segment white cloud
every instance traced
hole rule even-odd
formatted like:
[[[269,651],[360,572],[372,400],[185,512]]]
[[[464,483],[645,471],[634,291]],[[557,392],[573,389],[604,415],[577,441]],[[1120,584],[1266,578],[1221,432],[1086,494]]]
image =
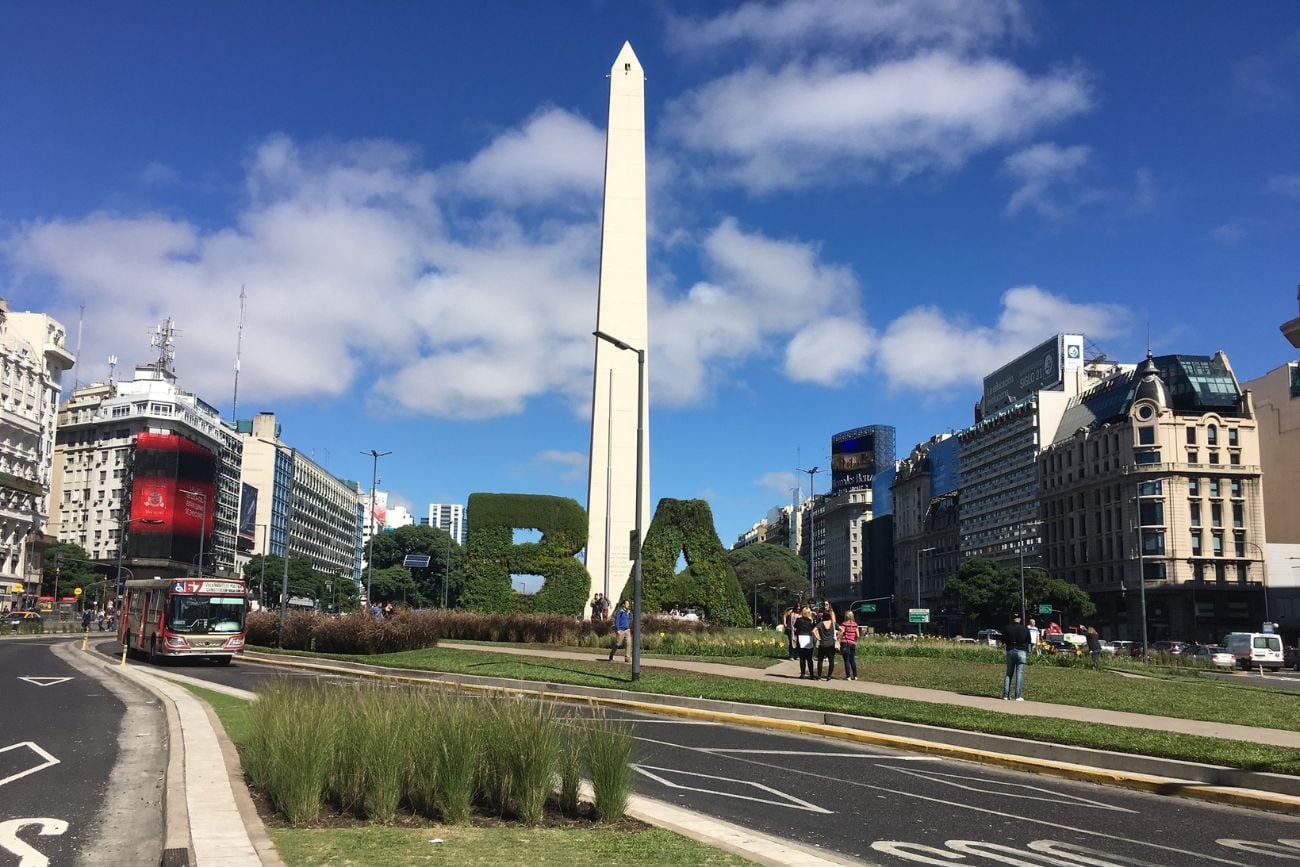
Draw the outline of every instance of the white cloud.
[[[845,385],[851,376],[862,371],[872,350],[873,335],[868,327],[860,321],[833,318],[813,322],[796,333],[787,346],[784,369],[787,377],[797,382],[812,382],[826,386]]]
[[[1277,175],[1270,178],[1267,183],[1268,189],[1272,192],[1294,197],[1300,197],[1300,173],[1295,174]]]
[[[793,490],[799,486],[800,481],[793,471],[777,471],[767,473],[755,481],[756,485],[774,490],[784,498],[788,498]]]
[[[1213,239],[1218,242],[1225,245],[1233,245],[1242,241],[1246,238],[1247,234],[1246,230],[1241,226],[1235,223],[1220,224],[1212,230],[1210,234]]]
[[[1079,145],[1063,148],[1051,143],[1039,143],[1005,158],[1004,167],[1018,185],[1004,209],[1008,215],[1013,215],[1028,208],[1050,219],[1060,219],[1068,213],[1070,206],[1060,201],[1060,189],[1073,185],[1079,171],[1088,161],[1090,154],[1089,148]]]
[[[488,197],[515,205],[547,203],[556,204],[565,197],[576,196],[588,206],[597,202],[603,185],[605,134],[586,120],[563,109],[552,108],[534,115],[519,129],[502,134],[466,163],[450,172],[462,190],[472,195]]]
[[[1023,29],[1023,16],[1019,3],[1009,0],[972,3],[965,0],[789,0],[777,3],[750,2],[711,18],[674,17],[669,20],[669,37],[681,50],[700,51],[722,48],[735,43],[746,43],[768,49],[799,48],[812,44],[841,46],[863,44],[909,47],[938,45],[964,47],[979,45]]]
[[[815,246],[797,241],[776,239],[742,229],[734,219],[725,219],[705,237],[700,250],[712,280],[695,284],[684,296],[673,297],[660,290],[653,301],[651,320],[656,400],[678,405],[694,402],[709,391],[729,368],[767,348],[787,342],[786,373],[799,380],[834,384],[839,373],[860,368],[866,350],[850,338],[867,330],[858,307],[859,290],[856,279],[847,267],[823,263]],[[810,348],[818,353],[818,365],[807,364]],[[822,371],[834,371],[835,375],[823,378]]]
[[[540,451],[535,458],[540,463],[556,466],[560,471],[561,478],[568,480],[580,480],[587,476],[589,463],[588,456],[585,452],[553,450]]]
[[[1002,295],[1002,310],[995,326],[976,326],[933,307],[914,308],[892,322],[878,341],[877,362],[893,387],[941,392],[957,385],[978,384],[982,377],[1053,334],[1061,332],[1083,333],[1093,339],[1103,339],[1121,332],[1127,312],[1120,306],[1096,303],[1078,304],[1033,286],[1012,288]]]
[[[846,69],[827,61],[808,65],[790,64],[776,73],[752,67],[714,81],[671,103],[665,113],[665,129],[700,159],[714,158],[703,170],[714,176],[761,191],[800,187],[833,178],[839,183],[883,171],[899,177],[931,168],[949,170],[960,166],[971,154],[1017,141],[1048,125],[1088,109],[1091,99],[1080,74],[1062,71],[1035,78],[1001,59],[965,59],[945,52],[930,52],[906,59],[881,63],[869,69]]]

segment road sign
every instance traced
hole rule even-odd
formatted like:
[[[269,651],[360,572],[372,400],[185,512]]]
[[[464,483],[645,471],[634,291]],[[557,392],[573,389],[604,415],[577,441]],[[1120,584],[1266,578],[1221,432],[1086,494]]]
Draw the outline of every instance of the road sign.
[[[875,603],[866,603],[858,607],[859,612],[864,613],[877,613],[877,607]]]
[[[403,566],[419,568],[428,568],[431,559],[430,555],[408,554],[404,557]]]
[[[1038,607],[1038,613],[1043,614],[1048,614],[1052,613],[1053,609],[1050,604],[1040,604]]]
[[[79,587],[73,589],[74,596],[79,597],[83,594],[83,589]]]
[[[930,609],[909,609],[909,623],[930,623]]]

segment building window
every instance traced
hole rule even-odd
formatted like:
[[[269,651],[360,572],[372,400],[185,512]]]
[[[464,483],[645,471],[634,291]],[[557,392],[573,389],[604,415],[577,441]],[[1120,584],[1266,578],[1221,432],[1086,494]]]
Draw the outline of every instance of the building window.
[[[1192,531],[1191,536],[1191,555],[1195,557],[1201,556],[1202,548],[1202,534],[1198,531]]]
[[[1222,521],[1222,504],[1218,502],[1211,503],[1211,526],[1215,528],[1219,528],[1223,526]]]
[[[1200,503],[1194,501],[1189,504],[1190,510],[1190,525],[1193,527],[1197,527],[1201,526],[1201,512]]]
[[[1220,452],[1216,450],[1212,450],[1208,452],[1209,464],[1215,466],[1220,465]]]
[[[1244,514],[1243,504],[1239,503],[1232,503],[1233,523],[1233,527],[1239,529],[1244,526]]]
[[[1230,493],[1233,498],[1238,498],[1242,497],[1242,484],[1240,479],[1233,478],[1230,482]]]
[[[1212,498],[1216,498],[1220,497],[1220,488],[1218,479],[1211,479],[1209,482],[1209,496]]]
[[[1145,426],[1138,429],[1139,439],[1138,441],[1140,445],[1155,445],[1155,427]]]
[[[1164,517],[1163,510],[1164,504],[1162,500],[1142,500],[1139,505],[1140,521],[1143,526],[1163,526],[1164,522]]]
[[[1229,461],[1231,465],[1240,465],[1241,461],[1241,457],[1239,451],[1230,451]]]
[[[1199,496],[1199,479],[1195,478],[1188,479],[1188,486],[1189,496]]]
[[[1148,582],[1162,582],[1166,580],[1166,564],[1163,562],[1145,562],[1143,570],[1144,579]]]
[[[1214,556],[1219,557],[1223,555],[1223,534],[1217,532],[1212,534],[1212,548]]]
[[[1153,450],[1140,451],[1135,454],[1135,462],[1140,465],[1147,465],[1159,463],[1161,458],[1159,449],[1157,449]]]
[[[1246,555],[1246,544],[1244,535],[1240,534],[1236,534],[1234,538],[1235,556],[1244,558]]]
[[[1207,434],[1206,438],[1207,444],[1212,446],[1218,444],[1217,432],[1217,428],[1214,424],[1207,427]]]
[[[1199,451],[1190,448],[1187,452],[1186,462],[1189,464],[1195,464],[1199,462]]]
[[[1148,556],[1157,555],[1163,555],[1165,552],[1164,535],[1164,530],[1142,530],[1142,546],[1143,554]]]
[[[1234,447],[1239,446],[1239,437],[1238,428],[1233,427],[1228,429],[1227,433],[1228,435],[1228,445]]]
[[[1196,427],[1189,425],[1186,429],[1186,442],[1190,445],[1197,445]]]

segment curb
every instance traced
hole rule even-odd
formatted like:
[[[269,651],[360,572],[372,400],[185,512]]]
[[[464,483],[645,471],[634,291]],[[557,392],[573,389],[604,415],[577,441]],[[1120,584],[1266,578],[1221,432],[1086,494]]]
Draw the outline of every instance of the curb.
[[[365,677],[382,681],[538,696],[554,700],[586,702],[624,709],[842,740],[940,756],[1050,776],[1116,786],[1159,795],[1174,795],[1229,805],[1300,815],[1300,779],[1152,757],[1113,753],[919,725],[842,714],[666,696],[639,696],[636,700],[623,698],[612,690],[529,681],[396,669],[391,673],[352,663],[323,663],[246,651],[245,661],[268,666]],[[1112,764],[1141,764],[1149,770],[1140,772],[1079,761],[1011,753],[989,748],[994,745],[1052,749],[1084,759],[1106,759]],[[969,742],[985,741],[985,745],[975,746],[876,730],[902,726],[920,730],[917,734],[951,733]]]

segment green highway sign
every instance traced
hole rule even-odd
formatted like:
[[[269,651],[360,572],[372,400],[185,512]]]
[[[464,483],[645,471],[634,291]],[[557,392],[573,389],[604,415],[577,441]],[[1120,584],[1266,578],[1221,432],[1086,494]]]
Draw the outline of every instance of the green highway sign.
[[[1048,614],[1052,613],[1053,609],[1050,604],[1040,604],[1038,607],[1038,613],[1043,614]]]
[[[909,609],[909,623],[930,623],[930,609]]]
[[[867,603],[860,606],[858,610],[862,613],[876,613],[877,607],[875,603]]]

